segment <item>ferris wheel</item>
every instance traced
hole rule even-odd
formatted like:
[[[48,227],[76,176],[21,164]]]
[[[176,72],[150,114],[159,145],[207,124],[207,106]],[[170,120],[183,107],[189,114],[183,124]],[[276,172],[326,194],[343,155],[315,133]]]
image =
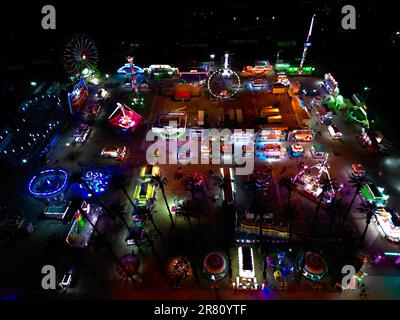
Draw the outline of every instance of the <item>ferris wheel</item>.
[[[0,244],[5,242],[12,238],[21,226],[25,218],[23,214],[17,210],[5,207],[1,207],[0,210]]]
[[[97,48],[93,40],[88,37],[84,35],[76,35],[69,40],[66,45],[63,52],[63,59],[64,67],[67,72],[72,75],[80,74],[84,70],[87,68],[90,69],[96,68],[98,60],[98,53]]]
[[[240,78],[238,74],[234,71],[230,69],[229,62],[229,55],[227,52],[224,57],[224,63],[223,67],[212,73],[208,79],[207,84],[208,89],[211,94],[215,97],[221,99],[226,99],[230,98],[235,95],[238,91],[240,87]]]

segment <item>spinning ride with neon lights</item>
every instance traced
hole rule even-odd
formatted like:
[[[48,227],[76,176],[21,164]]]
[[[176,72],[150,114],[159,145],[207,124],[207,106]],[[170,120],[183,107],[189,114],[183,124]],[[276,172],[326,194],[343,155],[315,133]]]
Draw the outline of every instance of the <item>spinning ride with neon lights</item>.
[[[193,270],[190,262],[188,258],[180,256],[179,255],[178,257],[171,259],[168,264],[167,269],[168,277],[173,281],[181,282],[182,281],[192,276],[193,274]]]
[[[227,52],[225,55],[224,66],[218,70],[211,74],[212,75],[208,78],[207,85],[209,91],[215,98],[222,99],[227,99],[233,97],[238,91],[240,87],[240,78],[237,73],[230,69],[229,64],[229,55]]]
[[[315,202],[319,202],[321,196],[323,197],[322,199],[321,206],[326,208],[332,201],[335,196],[335,194],[341,190],[342,185],[336,186],[332,183],[330,175],[328,171],[329,167],[327,163],[327,157],[323,161],[311,167],[303,166],[303,169],[293,178],[292,185],[293,190],[301,194],[311,200]],[[324,184],[326,188],[324,193]]]
[[[297,267],[300,271],[304,277],[312,281],[320,281],[324,278],[327,273],[327,267],[326,263],[322,257],[316,253],[310,252],[306,252],[305,254],[300,256],[297,263]],[[304,268],[302,268],[303,262],[304,264]],[[304,258],[304,263],[303,261]]]
[[[64,49],[63,55],[63,59],[64,67],[68,74],[70,74],[72,77],[81,76],[84,70],[88,70],[88,72],[93,73],[97,72],[96,68],[98,60],[98,53],[97,48],[93,40],[88,37],[84,35],[78,35],[71,38],[67,43]]]
[[[140,265],[140,260],[138,256],[132,254],[128,254],[119,258],[121,264],[116,264],[115,269],[115,270],[119,277],[123,279],[129,278],[130,276],[135,275],[138,273]]]
[[[76,83],[72,90],[68,95],[67,97],[70,110],[71,114],[78,110],[79,111],[82,107],[89,94],[87,85],[82,77],[81,77],[78,83]]]
[[[83,173],[82,179],[88,186],[92,190],[87,190],[87,189],[84,183],[78,182],[74,184],[72,189],[76,193],[82,198],[86,199],[93,197],[92,191],[96,196],[103,194],[109,187],[109,182],[112,176],[104,169],[96,168],[98,169],[85,169]]]
[[[211,252],[204,258],[202,271],[207,278],[208,279],[212,281],[216,281],[220,280],[225,277],[225,276],[227,272],[227,262],[225,258],[222,254],[214,252]]]
[[[62,194],[67,188],[68,176],[67,172],[63,169],[47,169],[42,171],[38,174],[32,177],[29,184],[29,191],[34,197],[42,199],[54,198]]]
[[[125,105],[120,103],[117,103],[117,107],[109,117],[108,120],[111,125],[120,129],[123,131],[125,131],[136,128],[139,126],[142,121],[142,116],[141,116],[136,112]]]
[[[362,125],[366,127],[367,128],[369,128],[369,122],[367,112],[367,107],[364,105],[360,106],[353,106],[353,108],[347,111],[347,119],[351,121],[353,121]]]
[[[281,251],[277,251],[267,256],[265,262],[267,266],[267,278],[273,281],[278,281],[281,287],[286,285],[294,280],[294,265],[292,261],[288,258],[285,252]]]

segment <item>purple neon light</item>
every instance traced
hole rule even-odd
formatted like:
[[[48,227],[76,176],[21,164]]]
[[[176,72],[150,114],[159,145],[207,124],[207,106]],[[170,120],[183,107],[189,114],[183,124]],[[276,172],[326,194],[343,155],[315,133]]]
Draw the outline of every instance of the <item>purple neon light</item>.
[[[59,172],[63,173],[65,177],[61,187],[60,187],[54,191],[50,192],[35,192],[32,188],[32,186],[34,182],[34,181],[39,177],[35,175],[31,180],[29,184],[29,191],[32,195],[40,197],[49,196],[55,194],[59,192],[66,186],[68,179],[68,175],[66,171],[62,169],[50,169],[42,171],[41,171],[39,175],[40,175],[51,172]]]

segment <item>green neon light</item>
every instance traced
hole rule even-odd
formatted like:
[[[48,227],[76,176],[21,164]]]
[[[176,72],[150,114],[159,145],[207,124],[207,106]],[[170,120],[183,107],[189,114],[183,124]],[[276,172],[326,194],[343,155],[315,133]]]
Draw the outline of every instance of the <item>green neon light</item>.
[[[385,252],[384,255],[389,256],[400,256],[400,252]]]

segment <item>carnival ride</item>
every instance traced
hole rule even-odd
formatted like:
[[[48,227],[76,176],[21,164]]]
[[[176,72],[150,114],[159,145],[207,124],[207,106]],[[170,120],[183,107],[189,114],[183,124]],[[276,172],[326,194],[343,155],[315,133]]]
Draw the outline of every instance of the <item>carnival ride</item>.
[[[279,288],[285,288],[288,284],[294,280],[295,272],[295,268],[293,263],[287,256],[286,252],[281,251],[277,251],[270,254],[265,258],[266,270],[267,273],[266,276],[268,280],[272,281],[273,284],[277,283]]]
[[[325,261],[319,254],[312,252],[306,252],[298,258],[297,265],[298,269],[306,279],[317,282],[321,281],[325,277],[327,273],[327,266]]]
[[[111,178],[111,174],[104,169],[100,168],[94,168],[92,169],[91,168],[83,170],[82,182],[73,183],[72,190],[82,198],[85,199],[91,198],[94,196],[98,196],[102,194],[109,189],[109,183]]]
[[[117,102],[117,106],[108,118],[108,122],[114,127],[116,127],[124,131],[130,130],[138,127],[142,121],[142,116],[140,115],[132,109],[123,104]]]
[[[223,67],[219,69],[212,73],[208,79],[207,83],[207,87],[212,96],[219,99],[227,99],[233,97],[237,93],[239,89],[241,84],[239,75],[234,71],[230,69],[229,62],[229,55],[227,52],[224,57],[224,63]]]
[[[8,207],[2,206],[0,209],[0,245],[8,241],[16,235],[16,234],[21,228],[25,220],[25,216],[20,211]]]
[[[222,254],[215,252],[211,252],[204,258],[202,271],[208,280],[213,281],[217,281],[222,279],[226,276],[227,270],[227,263],[226,259]]]
[[[293,178],[292,183],[293,190],[303,195],[311,200],[315,202],[321,201],[321,206],[326,207],[330,205],[335,196],[341,189],[343,185],[337,185],[333,183],[331,177],[329,173],[329,168],[327,161],[328,156],[326,156],[324,160],[310,167],[306,165],[302,166],[300,172]]]
[[[98,72],[97,68],[98,58],[98,51],[96,46],[93,40],[88,37],[84,35],[75,35],[68,41],[64,49],[63,54],[63,59],[64,67],[67,73],[73,78],[84,76],[85,78],[89,78],[89,82]]]
[[[63,169],[47,169],[42,171],[38,174],[33,176],[30,181],[28,187],[30,194],[36,198],[45,199],[54,198],[62,194],[66,190],[68,181],[68,176],[67,172]]]

